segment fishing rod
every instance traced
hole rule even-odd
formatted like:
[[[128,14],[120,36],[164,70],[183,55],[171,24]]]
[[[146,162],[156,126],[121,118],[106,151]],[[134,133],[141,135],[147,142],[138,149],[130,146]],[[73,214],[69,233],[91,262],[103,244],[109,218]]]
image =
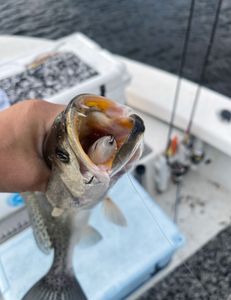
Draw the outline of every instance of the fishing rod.
[[[179,68],[177,81],[172,110],[168,133],[166,149],[166,155],[171,142],[171,137],[174,126],[174,122],[176,114],[176,110],[178,103],[181,85],[182,75],[185,64],[188,49],[188,45],[191,29],[192,22],[195,4],[195,0],[191,0],[190,8],[189,10],[189,14],[186,31],[184,39],[182,53]]]
[[[218,2],[217,6],[214,20],[210,37],[205,56],[200,75],[196,92],[189,120],[188,124],[185,131],[185,137],[189,137],[190,135],[193,122],[195,115],[196,109],[198,105],[200,93],[201,91],[201,86],[203,85],[205,78],[206,70],[209,63],[209,59],[214,42],[216,32],[219,18],[221,9],[222,3],[223,0],[218,0]]]
[[[221,8],[223,0],[218,0],[215,16],[209,41],[204,60],[199,78],[196,92],[193,103],[192,109],[190,115],[189,121],[184,132],[185,132],[185,137],[188,137],[190,135],[193,122],[200,95],[201,89],[201,85],[203,85],[211,51],[214,41],[216,31],[220,13]],[[174,122],[176,114],[176,110],[178,103],[180,91],[182,76],[183,71],[185,64],[187,54],[189,38],[190,37],[192,21],[194,12],[195,4],[195,0],[191,1],[189,16],[188,21],[183,47],[178,76],[173,105],[169,127],[167,140],[166,151],[167,154],[171,141],[171,137],[174,126]]]
[[[174,208],[173,219],[175,223],[177,223],[178,209],[180,202],[180,198],[182,182],[182,176],[185,170],[184,168],[180,168],[177,163],[176,163],[171,166],[170,167],[169,161],[171,144],[172,140],[172,132],[174,127],[174,123],[176,115],[176,110],[179,100],[180,91],[181,87],[182,76],[185,65],[187,54],[190,35],[195,5],[195,0],[191,0],[191,2],[189,10],[189,15],[185,34],[182,51],[181,58],[179,66],[177,82],[175,92],[172,111],[170,120],[166,146],[165,153],[166,160],[171,169],[172,174],[175,173],[173,176],[176,180],[175,179],[176,187],[176,198]]]
[[[191,131],[193,122],[195,115],[196,109],[198,105],[201,87],[204,82],[206,71],[214,42],[217,27],[222,4],[222,0],[218,0],[214,19],[210,36],[203,63],[194,100],[188,123],[184,132],[184,138],[183,140],[185,145],[183,148],[181,145],[181,150],[183,154],[183,160],[182,162],[182,156],[179,162],[177,158],[173,162],[169,162],[171,155],[171,151],[168,150],[171,148],[176,148],[176,144],[174,147],[174,138],[172,142],[171,137],[176,110],[177,105],[180,91],[181,76],[182,74],[187,52],[189,36],[190,34],[192,20],[195,3],[192,0],[191,4],[188,24],[185,39],[181,61],[175,96],[174,100],[174,104],[171,121],[169,129],[168,142],[165,155],[167,156],[167,161],[170,166],[173,180],[176,184],[176,197],[174,209],[174,221],[177,222],[178,208],[180,204],[180,193],[182,186],[182,182],[184,174],[186,173],[189,167],[188,162],[188,158],[187,147],[189,144]]]

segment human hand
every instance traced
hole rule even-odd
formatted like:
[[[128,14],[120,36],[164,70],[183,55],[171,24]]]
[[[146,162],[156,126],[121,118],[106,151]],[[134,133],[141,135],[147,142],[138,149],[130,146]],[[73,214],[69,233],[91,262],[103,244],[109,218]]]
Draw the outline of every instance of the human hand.
[[[43,143],[47,133],[52,125],[55,118],[59,113],[65,109],[65,106],[50,103],[45,101],[37,100],[26,100],[12,106],[11,107],[0,112],[0,141],[0,192],[13,192],[36,191],[45,191],[51,172],[47,166],[43,158]]]

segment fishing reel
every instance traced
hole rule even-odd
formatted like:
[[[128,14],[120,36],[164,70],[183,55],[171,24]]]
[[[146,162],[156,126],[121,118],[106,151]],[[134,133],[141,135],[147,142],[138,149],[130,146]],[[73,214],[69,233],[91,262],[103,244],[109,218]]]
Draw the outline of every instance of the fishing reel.
[[[167,163],[169,167],[172,181],[175,183],[179,183],[182,179],[184,175],[188,172],[189,169],[191,164],[190,155],[190,149],[185,141],[180,142],[177,136],[175,136],[170,142],[170,144],[166,152]]]
[[[203,141],[200,140],[200,139],[193,137],[191,137],[191,157],[190,155],[191,162],[192,164],[197,165],[204,161],[205,157],[205,149]]]
[[[190,168],[193,168],[203,162],[205,158],[205,147],[203,141],[191,135],[190,136],[186,134],[183,139],[180,143],[176,135],[171,141],[170,148],[169,147],[170,152],[168,152],[168,159],[170,168],[172,173],[173,181],[178,181],[178,178],[180,178],[187,173]]]

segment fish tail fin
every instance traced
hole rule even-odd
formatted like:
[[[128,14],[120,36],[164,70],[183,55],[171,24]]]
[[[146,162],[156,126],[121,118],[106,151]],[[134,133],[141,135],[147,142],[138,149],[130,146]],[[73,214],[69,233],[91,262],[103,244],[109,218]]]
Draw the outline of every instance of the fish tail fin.
[[[43,300],[47,299],[52,300],[88,300],[78,282],[73,275],[64,274],[60,274],[54,277],[49,276],[49,272],[48,274],[35,284],[25,295],[22,300]]]

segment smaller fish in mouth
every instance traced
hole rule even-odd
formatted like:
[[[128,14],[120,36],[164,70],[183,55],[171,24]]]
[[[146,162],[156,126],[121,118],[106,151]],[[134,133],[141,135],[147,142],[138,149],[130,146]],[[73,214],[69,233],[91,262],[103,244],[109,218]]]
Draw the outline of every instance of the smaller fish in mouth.
[[[116,139],[112,136],[103,136],[94,142],[92,146],[90,147],[88,151],[88,155],[92,162],[97,165],[103,164],[107,164],[107,162],[112,160],[115,155],[117,150],[117,146]]]
[[[126,107],[118,104],[106,98],[88,94],[84,94],[76,97],[70,102],[64,112],[57,116],[44,144],[44,157],[52,172],[46,193],[24,193],[36,241],[41,250],[47,254],[52,248],[54,252],[53,263],[48,273],[28,291],[22,300],[66,300],[87,299],[75,277],[72,264],[74,246],[79,242],[89,246],[101,240],[101,234],[87,224],[92,209],[100,202],[104,201],[105,214],[108,219],[114,223],[122,226],[126,226],[126,220],[121,211],[111,199],[106,196],[109,189],[122,174],[126,172],[139,157],[142,151],[142,141],[145,128],[142,119]]]

